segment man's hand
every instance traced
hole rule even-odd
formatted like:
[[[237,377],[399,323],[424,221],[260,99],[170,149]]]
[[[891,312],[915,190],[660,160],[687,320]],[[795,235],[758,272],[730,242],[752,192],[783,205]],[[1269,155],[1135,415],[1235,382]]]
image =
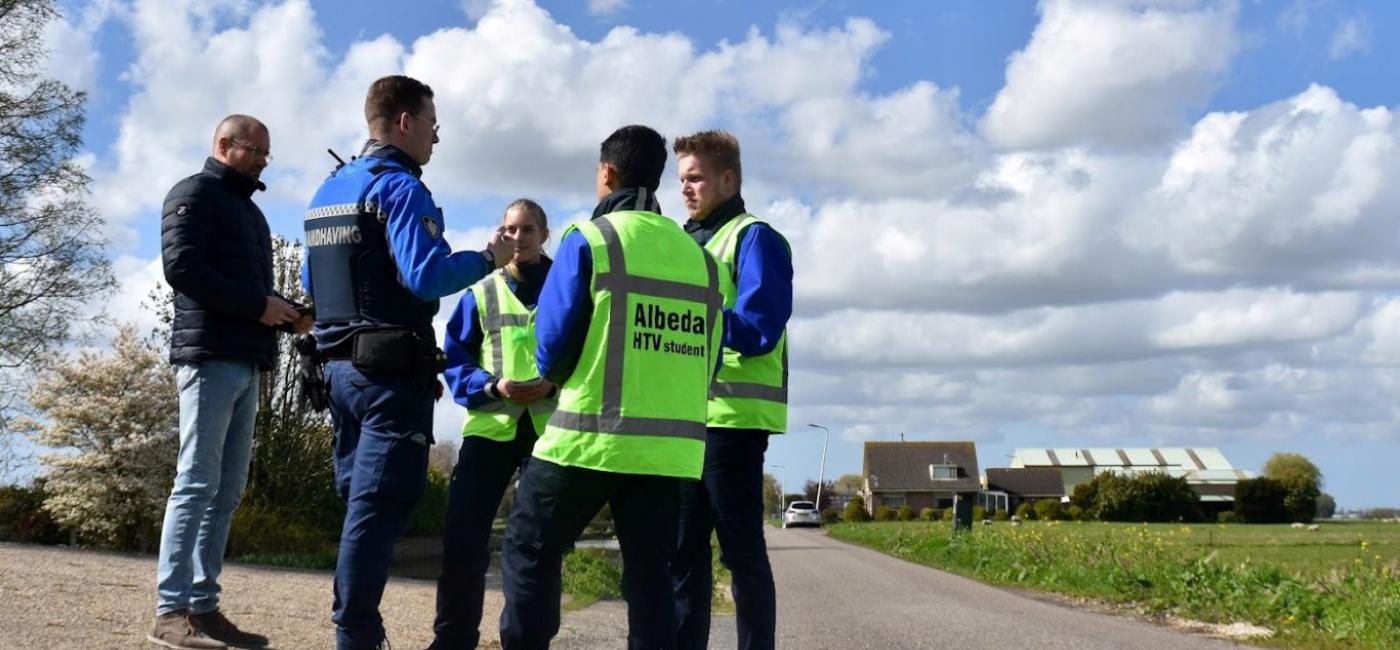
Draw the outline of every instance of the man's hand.
[[[503,228],[498,228],[488,243],[487,249],[493,254],[495,268],[501,268],[511,261],[515,252],[515,241],[506,236]]]
[[[298,335],[301,335],[310,332],[314,324],[314,315],[310,314],[306,314],[301,316],[293,322],[293,332]]]
[[[548,396],[553,388],[552,384],[546,380],[540,379],[527,382],[520,382],[507,379],[500,379],[496,386],[496,392],[502,397],[512,402],[520,404],[528,404]]]
[[[259,320],[261,324],[272,327],[298,320],[300,315],[292,304],[276,296],[267,296],[264,312]]]

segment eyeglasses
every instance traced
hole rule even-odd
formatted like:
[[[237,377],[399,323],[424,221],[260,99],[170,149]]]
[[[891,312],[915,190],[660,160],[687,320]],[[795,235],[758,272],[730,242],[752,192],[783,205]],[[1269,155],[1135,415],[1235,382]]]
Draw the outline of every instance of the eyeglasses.
[[[436,136],[439,132],[440,124],[435,121],[430,123],[425,119],[418,116],[412,113],[406,113],[411,117],[429,124],[431,128],[434,135]]]
[[[245,142],[235,138],[229,138],[230,141],[256,156],[264,157],[267,161],[271,161],[273,157],[269,149],[265,149],[257,145]]]

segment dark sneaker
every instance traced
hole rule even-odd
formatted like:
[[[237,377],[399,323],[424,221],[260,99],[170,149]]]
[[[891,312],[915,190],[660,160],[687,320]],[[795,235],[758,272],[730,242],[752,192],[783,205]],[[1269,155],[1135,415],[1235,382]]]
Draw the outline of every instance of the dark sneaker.
[[[208,637],[193,625],[187,610],[180,610],[157,616],[153,631],[147,637],[149,641],[168,648],[205,650],[225,650],[228,646],[223,642]]]
[[[200,614],[191,614],[189,618],[194,628],[211,638],[215,639],[235,648],[262,648],[268,645],[270,639],[261,635],[241,631],[218,610]]]

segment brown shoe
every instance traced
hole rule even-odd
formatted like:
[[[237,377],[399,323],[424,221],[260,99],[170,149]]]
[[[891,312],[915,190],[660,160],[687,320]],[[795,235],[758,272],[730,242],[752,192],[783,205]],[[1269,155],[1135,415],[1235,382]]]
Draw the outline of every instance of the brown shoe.
[[[187,610],[179,610],[156,616],[153,632],[147,636],[149,641],[168,648],[205,650],[225,650],[228,646],[223,642],[210,638],[195,628]]]
[[[211,638],[221,641],[230,647],[239,648],[265,648],[268,644],[270,639],[261,635],[241,631],[218,610],[200,614],[191,614],[189,618],[194,628]]]

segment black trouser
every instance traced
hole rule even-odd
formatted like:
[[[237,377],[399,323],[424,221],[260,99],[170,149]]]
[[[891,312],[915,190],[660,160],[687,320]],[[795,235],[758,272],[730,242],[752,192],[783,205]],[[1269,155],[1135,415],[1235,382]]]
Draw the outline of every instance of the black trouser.
[[[723,563],[732,575],[731,592],[735,602],[739,650],[773,649],[775,642],[776,602],[775,589],[763,531],[762,470],[769,434],[765,431],[709,428],[702,481],[682,483],[678,549],[672,564],[679,649],[705,649],[708,643],[713,582],[711,563],[711,532],[717,535]]]
[[[497,441],[478,436],[464,437],[450,483],[446,527],[443,539],[443,562],[437,590],[434,650],[467,649],[475,648],[479,642],[486,574],[490,560],[490,539],[492,527],[501,499],[514,473],[528,462],[536,437],[528,415],[521,418],[513,441]]]
[[[674,611],[668,568],[676,543],[678,487],[679,478],[623,474],[558,465],[535,457],[524,469],[508,524],[502,555],[505,606],[501,616],[501,642],[505,650],[547,649],[560,624],[561,568],[563,555],[605,502],[610,505],[623,557],[622,593],[628,604],[629,649],[668,650],[675,647]]]

